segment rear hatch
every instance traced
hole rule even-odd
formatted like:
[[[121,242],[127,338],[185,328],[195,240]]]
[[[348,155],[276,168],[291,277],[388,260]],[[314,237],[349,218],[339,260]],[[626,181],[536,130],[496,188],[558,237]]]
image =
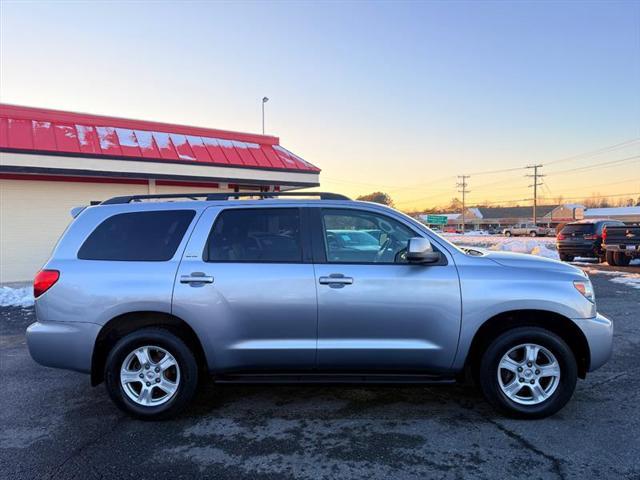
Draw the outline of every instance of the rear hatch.
[[[563,227],[557,238],[558,243],[568,245],[590,243],[597,239],[596,232],[596,225],[594,224],[584,223],[586,224],[569,224]]]

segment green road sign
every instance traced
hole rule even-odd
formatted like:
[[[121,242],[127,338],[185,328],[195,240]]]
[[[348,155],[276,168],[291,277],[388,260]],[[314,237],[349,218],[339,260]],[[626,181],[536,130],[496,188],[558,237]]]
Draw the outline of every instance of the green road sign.
[[[432,215],[428,214],[426,219],[426,223],[429,224],[446,225],[448,221],[448,217],[441,215]]]

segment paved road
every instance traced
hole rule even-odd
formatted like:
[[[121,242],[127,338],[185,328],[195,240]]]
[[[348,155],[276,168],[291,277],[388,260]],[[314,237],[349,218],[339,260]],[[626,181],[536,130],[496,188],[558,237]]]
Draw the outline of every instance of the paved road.
[[[495,414],[472,388],[456,386],[423,387],[227,386],[205,388],[190,411],[174,421],[147,423],[129,419],[111,406],[103,387],[90,388],[86,376],[37,366],[29,357],[24,344],[24,327],[33,320],[32,310],[2,309],[0,316],[0,479],[42,478],[87,479],[98,478],[195,478],[202,475],[217,479],[360,478],[382,479],[397,478],[640,478],[640,339],[639,318],[640,291],[613,283],[598,275],[593,278],[601,311],[616,320],[615,351],[612,362],[580,383],[571,404],[550,419],[530,422],[505,419]]]

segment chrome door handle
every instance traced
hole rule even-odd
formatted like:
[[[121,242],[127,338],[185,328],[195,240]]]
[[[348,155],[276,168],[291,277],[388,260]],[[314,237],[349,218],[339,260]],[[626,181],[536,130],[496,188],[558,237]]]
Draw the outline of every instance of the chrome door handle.
[[[203,284],[204,283],[213,283],[215,279],[211,276],[207,276],[204,272],[194,272],[189,275],[182,275],[180,278],[180,283],[186,284],[197,283]]]
[[[323,276],[319,277],[319,283],[325,285],[338,285],[342,286],[346,285],[350,285],[354,283],[354,279],[351,277],[346,277],[341,274],[332,274],[328,276]]]

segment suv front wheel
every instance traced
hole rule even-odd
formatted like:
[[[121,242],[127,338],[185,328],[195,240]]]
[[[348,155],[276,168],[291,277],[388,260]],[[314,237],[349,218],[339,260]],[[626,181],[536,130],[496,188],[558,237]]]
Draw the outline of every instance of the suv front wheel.
[[[105,368],[105,382],[109,395],[117,406],[128,414],[141,419],[164,419],[175,415],[189,403],[195,394],[198,382],[198,366],[193,353],[181,339],[167,330],[160,328],[144,328],[127,335],[118,341],[108,355]]]
[[[557,412],[566,404],[573,394],[577,379],[577,364],[572,351],[560,337],[550,331],[537,327],[519,327],[501,334],[489,346],[482,357],[479,375],[480,385],[484,395],[491,404],[499,410],[509,415],[522,418],[544,418]]]

